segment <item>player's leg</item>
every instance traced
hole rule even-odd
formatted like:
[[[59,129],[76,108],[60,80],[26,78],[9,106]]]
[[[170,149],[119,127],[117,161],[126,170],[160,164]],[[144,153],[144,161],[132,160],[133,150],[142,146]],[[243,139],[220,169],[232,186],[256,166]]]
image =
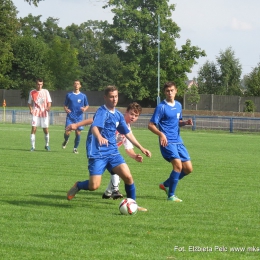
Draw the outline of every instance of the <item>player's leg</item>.
[[[102,198],[105,199],[109,199],[111,198],[115,200],[115,199],[119,199],[124,197],[123,196],[120,192],[119,189],[120,177],[112,171],[111,170],[110,177],[110,181],[107,187],[105,192],[103,193]]]
[[[168,200],[181,202],[179,201],[182,201],[175,196],[175,191],[177,187],[179,179],[180,174],[182,169],[182,165],[178,151],[178,146],[175,144],[169,144],[165,147],[160,146],[162,156],[166,161],[171,162],[172,166],[172,170],[167,180],[166,180],[162,183],[159,186],[159,188],[165,191],[168,197]]]
[[[180,159],[173,159],[171,162],[173,169],[171,173],[170,174],[169,179],[169,183],[168,200],[169,200],[177,202],[181,202],[183,200],[178,199],[175,194],[176,189],[179,181],[180,174],[182,167],[182,163]]]
[[[31,143],[31,151],[34,151],[35,149],[35,138],[37,127],[36,126],[32,126],[31,131],[30,139]]]
[[[65,149],[67,144],[68,144],[71,131],[66,131],[65,129],[64,135],[64,140],[62,144],[62,148]],[[67,115],[66,119],[65,128],[69,125],[72,124],[72,123],[68,117]]]
[[[43,117],[45,118],[41,118],[41,127],[43,128],[45,143],[45,149],[48,151],[50,151],[49,140],[50,140],[49,133],[49,128],[48,130],[49,124],[49,118],[47,117]]]
[[[36,116],[33,116],[31,126],[32,126],[31,131],[30,139],[31,143],[31,151],[34,151],[35,149],[35,139],[37,128],[40,124],[40,118]]]
[[[125,189],[127,198],[131,198],[135,200],[136,200],[136,190],[134,182],[132,175],[128,166],[125,162],[122,156],[120,156],[122,155],[118,156],[116,160],[114,159],[111,161],[110,162],[111,168],[112,166],[112,171],[115,173],[124,181],[125,185]],[[147,209],[142,207],[138,206],[138,211],[147,211]],[[117,166],[113,167],[113,166],[117,164],[119,164]],[[117,163],[119,162],[120,164]]]
[[[184,144],[180,144],[179,146],[178,144],[178,151],[180,158],[182,162],[182,171],[181,171],[179,179],[181,179],[192,172],[193,170],[193,169],[189,154]]]
[[[101,159],[97,158],[99,159],[89,159],[88,161],[89,179],[81,182],[79,181],[75,183],[72,187],[67,193],[67,198],[68,200],[72,200],[75,196],[81,189],[93,191],[99,188],[101,181],[102,175],[106,168],[107,162],[106,157],[105,159]]]
[[[78,150],[77,149],[79,145],[80,141],[81,134],[81,130],[79,127],[76,131],[75,129],[75,137],[74,144],[73,153],[74,153],[78,154]]]

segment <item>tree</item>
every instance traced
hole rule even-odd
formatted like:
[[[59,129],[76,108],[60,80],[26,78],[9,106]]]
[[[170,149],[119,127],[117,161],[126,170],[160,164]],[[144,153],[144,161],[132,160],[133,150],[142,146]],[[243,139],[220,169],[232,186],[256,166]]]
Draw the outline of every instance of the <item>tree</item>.
[[[32,4],[35,5],[37,7],[39,3],[40,2],[45,0],[23,0],[26,2],[30,4],[31,6]]]
[[[0,88],[9,88],[12,83],[12,81],[7,75],[10,70],[11,70],[12,66],[13,55],[12,48],[12,44],[16,37],[18,26],[18,21],[16,17],[17,13],[15,6],[13,5],[12,1],[8,0],[0,0],[0,64],[1,62],[0,69]]]
[[[180,28],[171,19],[171,12],[174,11],[174,5],[168,5],[169,0],[152,0],[148,1],[140,0],[130,1],[110,0],[104,8],[111,7],[114,14],[113,23],[107,29],[107,33],[111,36],[111,40],[119,47],[118,55],[123,65],[123,79],[119,87],[120,91],[127,95],[131,99],[141,100],[145,98],[151,99],[156,99],[157,94],[158,66],[158,16],[160,16],[160,22],[161,26],[160,35],[161,39],[160,44],[160,54],[161,58],[160,69],[160,85],[169,80],[175,80],[179,88],[179,93],[183,93],[186,87],[185,82],[187,78],[186,74],[196,62],[200,56],[205,56],[205,53],[197,47],[192,46],[189,40],[178,50],[176,46],[175,38],[179,37]]]
[[[30,36],[24,36],[20,37],[17,37],[13,45],[14,59],[12,63],[12,70],[10,73],[10,77],[14,80],[13,84],[13,88],[21,90],[21,94],[23,98],[27,97],[29,91],[35,84],[35,79],[39,77],[43,78],[45,82],[45,86],[49,89],[53,89],[53,77],[52,73],[49,68],[49,64],[50,50],[47,44],[40,40]]]
[[[73,81],[81,76],[77,57],[78,53],[77,49],[71,47],[69,41],[58,36],[55,36],[51,43],[49,43],[50,47],[49,59],[48,59],[47,63],[49,66],[49,68],[52,73],[54,77],[53,86],[56,89],[65,89],[70,88]]]
[[[191,85],[190,89],[187,91],[188,97],[187,99],[188,101],[192,106],[195,105],[195,109],[197,110],[197,104],[199,103],[200,97],[199,93],[198,92],[198,86],[194,84],[192,85]]]
[[[246,87],[245,95],[248,96],[260,96],[260,63],[258,63],[258,65],[254,68],[253,68],[252,72],[247,75],[245,75],[244,79],[245,89]]]
[[[110,40],[109,36],[103,31],[107,26],[107,22],[92,21],[90,20],[86,22],[79,25],[80,26],[73,24],[65,28],[65,37],[69,40],[71,45],[78,50],[78,58],[81,69],[83,87],[85,86],[87,90],[97,90],[104,89],[104,86],[111,84],[118,85],[120,77],[122,65],[116,53],[117,49],[116,45]]]
[[[212,94],[219,95],[224,94],[224,90],[221,87],[220,72],[219,72],[217,64],[213,62],[206,61],[204,65],[199,69],[197,81],[198,81],[198,90],[200,94]]]
[[[224,51],[220,51],[220,55],[216,57],[217,63],[207,61],[199,70],[198,75],[199,93],[204,94],[229,95],[242,95],[241,84],[240,79],[242,72],[242,67],[239,61],[235,56],[234,51],[229,47]]]
[[[239,61],[239,59],[235,58],[235,54],[231,47],[229,47],[224,51],[220,51],[220,53],[218,57],[217,56],[217,60],[220,70],[221,78],[220,76],[222,86],[225,88],[225,94],[228,95],[241,95],[242,93],[240,83],[242,71],[242,67]]]

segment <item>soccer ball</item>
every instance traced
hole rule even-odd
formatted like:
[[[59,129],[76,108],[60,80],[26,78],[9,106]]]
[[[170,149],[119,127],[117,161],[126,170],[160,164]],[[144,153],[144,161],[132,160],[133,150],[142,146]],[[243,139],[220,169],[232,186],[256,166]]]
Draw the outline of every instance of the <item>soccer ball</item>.
[[[134,200],[130,198],[125,198],[127,199],[123,199],[120,203],[119,206],[119,210],[121,214],[126,215],[134,215],[136,214],[138,210],[138,206],[135,200]]]

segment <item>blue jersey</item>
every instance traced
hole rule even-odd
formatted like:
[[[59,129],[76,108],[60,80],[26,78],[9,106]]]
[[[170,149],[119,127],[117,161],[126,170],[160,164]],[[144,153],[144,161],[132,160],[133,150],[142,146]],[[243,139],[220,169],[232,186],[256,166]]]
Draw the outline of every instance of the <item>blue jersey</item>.
[[[150,121],[151,122],[157,125],[158,129],[163,133],[164,133],[168,141],[168,143],[183,143],[182,138],[181,140],[180,133],[179,120],[182,120],[182,108],[181,104],[177,101],[176,100],[173,106],[169,104],[164,100],[156,107],[153,115]]]
[[[124,117],[122,113],[116,109],[113,112],[108,110],[104,104],[96,112],[93,118],[93,122],[90,128],[88,133],[86,145],[87,153],[88,158],[100,158],[105,157],[110,155],[119,154],[116,138],[116,130],[121,134],[126,134],[130,132],[130,131],[125,121]],[[104,145],[100,146],[96,137],[93,135],[91,130],[94,125],[99,128],[100,133],[104,138],[108,140],[108,146]]]
[[[68,107],[68,108],[71,112],[67,114],[67,118],[69,119],[70,124],[79,122],[83,120],[83,113],[81,109],[81,108],[89,105],[88,103],[87,96],[84,94],[80,92],[78,93],[71,92],[67,93],[64,104],[64,106]]]

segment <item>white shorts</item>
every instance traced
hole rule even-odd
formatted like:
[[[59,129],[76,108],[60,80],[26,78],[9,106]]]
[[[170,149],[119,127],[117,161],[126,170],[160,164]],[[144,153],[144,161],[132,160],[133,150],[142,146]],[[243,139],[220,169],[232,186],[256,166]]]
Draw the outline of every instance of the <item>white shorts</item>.
[[[32,126],[46,128],[50,127],[49,126],[49,117],[43,117],[33,116],[32,121]]]

